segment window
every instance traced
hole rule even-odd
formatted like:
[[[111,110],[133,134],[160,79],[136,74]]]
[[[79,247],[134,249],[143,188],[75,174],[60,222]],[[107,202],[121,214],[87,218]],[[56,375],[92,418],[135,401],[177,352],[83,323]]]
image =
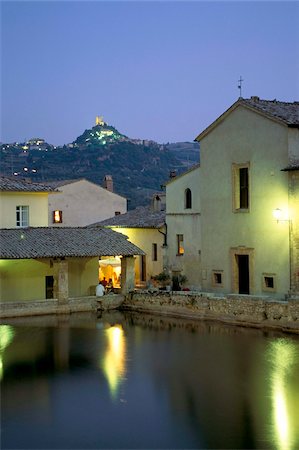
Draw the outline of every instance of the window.
[[[177,234],[177,255],[179,256],[184,254],[184,243],[183,234]]]
[[[53,223],[61,223],[63,222],[62,217],[62,211],[60,210],[57,210],[53,211]]]
[[[262,290],[266,292],[275,292],[276,290],[276,274],[267,273],[263,273],[262,276]]]
[[[29,225],[29,206],[17,206],[16,209],[16,226],[19,227],[28,227]]]
[[[157,261],[158,258],[157,253],[157,243],[153,243],[152,246],[152,261]]]
[[[223,271],[213,271],[212,274],[212,284],[214,287],[218,287],[223,286]]]
[[[233,210],[236,212],[248,211],[250,204],[250,196],[249,173],[249,163],[244,164],[233,164],[232,168],[233,184]]]
[[[115,216],[120,215],[122,213],[119,211],[115,211]]]
[[[192,207],[192,196],[191,191],[188,187],[185,191],[185,209],[191,209]]]

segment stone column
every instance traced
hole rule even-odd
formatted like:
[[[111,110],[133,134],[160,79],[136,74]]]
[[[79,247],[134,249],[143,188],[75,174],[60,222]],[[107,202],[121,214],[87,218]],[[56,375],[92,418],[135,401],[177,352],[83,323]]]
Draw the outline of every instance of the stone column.
[[[54,287],[55,297],[57,298],[59,306],[60,305],[64,305],[68,303],[68,261],[64,260],[59,260],[54,262],[55,266],[55,272]]]
[[[121,257],[121,294],[126,295],[130,290],[134,289],[135,285],[135,258],[132,256]]]

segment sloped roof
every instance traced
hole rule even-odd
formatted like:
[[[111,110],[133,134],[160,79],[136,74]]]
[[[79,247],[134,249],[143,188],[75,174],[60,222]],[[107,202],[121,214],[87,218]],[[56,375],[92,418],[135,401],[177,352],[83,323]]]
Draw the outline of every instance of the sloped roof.
[[[100,228],[71,228],[67,227],[63,228],[42,227],[35,228],[0,229],[0,259],[25,259],[55,257],[81,257],[104,256],[116,256],[118,255],[129,256],[145,254],[142,250],[127,240],[127,237],[110,229]]]
[[[165,186],[169,184],[186,175],[191,172],[200,167],[200,163],[197,163],[184,172],[170,179],[166,182],[165,181]]]
[[[20,179],[1,176],[0,179],[0,191],[21,192],[54,192],[56,191],[55,187],[45,184],[35,183]]]
[[[291,102],[283,102],[275,100],[264,100],[254,96],[249,99],[240,98],[227,110],[221,115],[196,137],[194,141],[199,141],[217,126],[229,114],[239,106],[243,106],[264,116],[290,127],[294,127],[299,128],[299,101]]]
[[[99,184],[93,182],[85,178],[79,178],[77,179],[61,180],[51,181],[47,182],[48,185],[53,187],[56,188],[61,188],[64,186],[65,186],[76,183],[81,181],[85,181],[107,192],[110,192],[110,194],[113,194],[119,197],[126,198],[120,194],[116,193],[117,192],[107,190],[106,188]]]
[[[283,169],[281,170],[284,171],[292,171],[299,170],[299,163],[293,163],[295,164],[290,164],[290,165]]]
[[[117,227],[128,228],[158,228],[162,227],[165,223],[165,211],[153,211],[150,206],[143,206],[127,212],[128,213],[118,215],[92,225],[93,226]]]

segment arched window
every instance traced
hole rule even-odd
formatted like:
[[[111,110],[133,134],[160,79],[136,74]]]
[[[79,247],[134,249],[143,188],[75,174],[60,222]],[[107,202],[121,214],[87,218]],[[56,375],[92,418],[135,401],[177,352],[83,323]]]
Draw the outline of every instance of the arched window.
[[[192,207],[192,196],[191,191],[188,187],[185,191],[185,209],[191,209]]]

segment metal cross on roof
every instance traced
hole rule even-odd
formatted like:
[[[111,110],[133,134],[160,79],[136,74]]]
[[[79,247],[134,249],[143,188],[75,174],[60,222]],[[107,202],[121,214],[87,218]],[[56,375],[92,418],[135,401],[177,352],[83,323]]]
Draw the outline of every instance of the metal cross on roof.
[[[241,78],[243,77],[241,75],[240,78],[238,81],[238,88],[240,91],[240,99],[242,96],[242,82],[245,80]]]

